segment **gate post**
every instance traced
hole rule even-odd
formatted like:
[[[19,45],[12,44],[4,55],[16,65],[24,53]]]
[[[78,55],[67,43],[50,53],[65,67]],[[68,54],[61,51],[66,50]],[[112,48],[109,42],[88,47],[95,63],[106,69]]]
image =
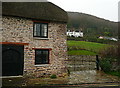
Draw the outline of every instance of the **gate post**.
[[[97,54],[96,56],[96,65],[98,71],[99,69],[99,59]]]
[[[75,70],[75,57],[74,59],[74,72]]]

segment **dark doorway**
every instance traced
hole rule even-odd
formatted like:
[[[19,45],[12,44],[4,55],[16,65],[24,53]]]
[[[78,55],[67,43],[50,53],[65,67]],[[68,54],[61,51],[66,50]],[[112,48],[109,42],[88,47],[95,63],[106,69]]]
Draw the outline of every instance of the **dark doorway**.
[[[2,46],[2,76],[14,76],[23,75],[24,60],[24,46],[18,45],[16,45],[12,44],[14,45],[4,44]]]

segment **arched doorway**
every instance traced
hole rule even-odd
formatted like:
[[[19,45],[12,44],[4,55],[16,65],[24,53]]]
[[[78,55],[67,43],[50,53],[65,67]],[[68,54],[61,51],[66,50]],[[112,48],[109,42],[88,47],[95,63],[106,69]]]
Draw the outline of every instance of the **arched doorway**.
[[[3,44],[2,47],[2,76],[14,76],[23,75],[24,60],[24,46],[17,45],[11,44],[13,45]]]

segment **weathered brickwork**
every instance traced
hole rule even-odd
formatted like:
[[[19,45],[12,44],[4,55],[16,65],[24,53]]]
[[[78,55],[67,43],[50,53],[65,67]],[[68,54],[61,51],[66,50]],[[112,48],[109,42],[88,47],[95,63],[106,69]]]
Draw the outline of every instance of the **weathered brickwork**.
[[[53,22],[48,23],[48,39],[44,39],[38,38],[33,37],[33,22],[32,20],[15,17],[13,17],[3,16],[2,21],[3,19],[2,41],[3,42],[16,42],[25,43],[29,43],[28,45],[24,45],[24,75],[27,76],[33,76],[39,77],[45,75],[57,74],[58,75],[66,72],[66,68],[65,61],[63,61],[67,59],[67,54],[66,37],[66,25],[65,23]],[[35,52],[34,48],[50,48],[53,50],[50,50],[49,63],[44,65],[35,66]]]

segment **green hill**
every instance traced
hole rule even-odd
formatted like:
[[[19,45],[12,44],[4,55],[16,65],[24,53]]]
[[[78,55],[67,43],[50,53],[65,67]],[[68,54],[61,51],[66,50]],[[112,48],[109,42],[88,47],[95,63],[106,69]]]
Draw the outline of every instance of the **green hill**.
[[[68,12],[68,20],[69,18],[68,23],[68,30],[82,30],[84,32],[84,36],[90,36],[88,37],[92,36],[96,37],[100,36],[104,36],[117,37],[118,29],[117,22],[114,22],[100,18],[99,18],[95,16],[90,15],[82,13],[74,12]]]

